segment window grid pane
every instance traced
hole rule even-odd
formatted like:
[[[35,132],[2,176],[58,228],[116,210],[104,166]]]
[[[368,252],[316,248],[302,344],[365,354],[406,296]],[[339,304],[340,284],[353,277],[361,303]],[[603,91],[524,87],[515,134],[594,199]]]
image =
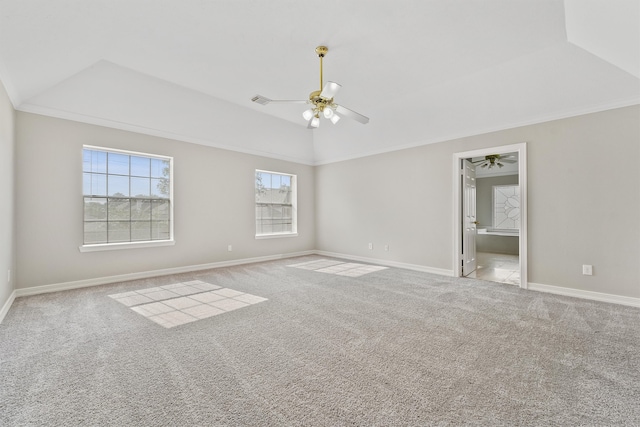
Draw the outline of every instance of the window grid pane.
[[[130,230],[130,221],[108,221],[108,243],[123,242],[127,242],[131,241]]]
[[[132,199],[131,204],[131,219],[134,220],[149,221],[151,218],[151,200]]]
[[[85,222],[84,233],[84,240],[85,244],[102,244],[107,243],[107,222],[106,221],[102,222]]]
[[[162,240],[171,240],[171,202],[170,179],[171,161],[169,160],[131,154],[115,153],[84,148],[83,156],[84,244],[100,244]]]
[[[129,180],[130,180],[129,176],[111,175],[107,175],[107,184],[108,196],[129,197],[130,193],[129,187],[130,185]]]
[[[88,195],[107,196],[107,174],[91,173],[83,173],[83,195]]]
[[[125,154],[107,152],[107,173],[110,175],[124,175],[129,176],[130,172],[129,161],[131,157]]]
[[[131,241],[147,241],[151,240],[151,221],[135,221],[131,223]]]
[[[100,198],[84,197],[84,221],[107,221],[107,198]]]
[[[131,156],[130,160],[131,170],[130,176],[143,177],[147,178],[151,176],[150,171],[151,159],[143,157],[135,156]]]
[[[138,177],[130,177],[130,193],[132,197],[141,198],[150,198],[150,178]]]

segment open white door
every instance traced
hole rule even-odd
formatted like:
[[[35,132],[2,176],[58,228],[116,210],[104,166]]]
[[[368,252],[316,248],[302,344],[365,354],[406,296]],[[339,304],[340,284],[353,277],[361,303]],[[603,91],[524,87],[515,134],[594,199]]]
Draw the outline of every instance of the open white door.
[[[462,275],[466,276],[475,271],[477,267],[476,254],[476,239],[477,229],[476,206],[476,177],[475,166],[468,160],[462,160],[463,188],[462,194],[463,222],[463,231],[462,254],[463,265]]]
[[[475,265],[466,266],[467,262],[463,256],[463,246],[465,255],[473,255],[468,257],[476,261],[475,245],[469,242],[470,237],[474,242],[477,231],[475,215],[475,189],[471,196],[467,196],[465,192],[468,183],[473,176],[470,169],[468,178],[464,160],[482,156],[510,153],[517,153],[518,161],[518,174],[520,197],[519,259],[520,265],[520,288],[528,289],[527,248],[527,157],[526,142],[514,144],[490,147],[468,151],[454,153],[452,165],[453,181],[453,230],[453,259],[452,270],[455,277],[467,276]],[[466,203],[467,197],[474,197],[474,204]],[[473,229],[473,234],[467,231]]]

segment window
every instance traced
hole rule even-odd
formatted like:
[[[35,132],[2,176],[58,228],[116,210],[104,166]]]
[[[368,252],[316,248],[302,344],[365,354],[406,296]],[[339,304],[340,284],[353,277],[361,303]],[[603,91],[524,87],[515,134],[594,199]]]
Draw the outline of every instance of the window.
[[[84,248],[94,245],[122,246],[124,244],[168,241],[172,239],[172,158],[85,146],[83,150],[83,166]]]
[[[493,186],[493,228],[500,230],[518,230],[520,227],[520,190],[519,185],[501,185],[497,186]]]
[[[296,179],[295,175],[256,170],[255,179],[256,237],[272,237],[297,235]]]

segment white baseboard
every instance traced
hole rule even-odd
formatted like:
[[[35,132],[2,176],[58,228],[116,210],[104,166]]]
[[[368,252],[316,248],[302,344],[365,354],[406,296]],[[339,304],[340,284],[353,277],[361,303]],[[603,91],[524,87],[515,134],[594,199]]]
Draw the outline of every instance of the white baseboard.
[[[640,298],[629,297],[612,294],[603,293],[556,286],[529,282],[528,285],[528,290],[532,290],[560,295],[580,298],[585,299],[631,306],[640,308]]]
[[[16,297],[16,291],[14,290],[10,295],[8,299],[5,303],[0,311],[0,323],[1,323],[8,312]]]
[[[240,259],[188,266],[141,272],[61,283],[18,289],[14,290],[0,311],[0,324],[8,312],[15,298],[20,297],[74,289],[153,277],[219,268],[310,255],[318,255],[370,263],[446,276],[454,276],[454,272],[450,270],[366,257],[323,251],[312,250],[292,253]],[[610,303],[625,305],[640,308],[640,298],[622,296],[529,282],[528,290],[537,291]]]
[[[142,279],[167,275],[185,273],[231,266],[276,260],[314,254],[316,251],[303,251],[301,252],[240,259],[188,266],[171,268],[149,271],[104,277],[68,282],[24,288],[15,290],[15,297],[29,296],[34,295],[101,285],[126,281]]]
[[[394,261],[378,259],[345,254],[323,251],[315,251],[315,254],[319,255],[352,260],[393,267],[435,274],[445,276],[453,276],[454,274],[452,270],[444,269],[412,264],[405,263]]]

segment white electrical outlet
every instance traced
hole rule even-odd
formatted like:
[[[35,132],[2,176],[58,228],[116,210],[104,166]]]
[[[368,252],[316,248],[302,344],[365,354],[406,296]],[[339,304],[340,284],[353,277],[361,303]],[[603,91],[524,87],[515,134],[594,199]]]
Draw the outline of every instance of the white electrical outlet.
[[[373,243],[369,243],[368,245],[368,249],[371,250],[373,250]]]
[[[384,250],[386,251],[389,251],[389,245],[388,244],[384,246]]]
[[[232,245],[228,245],[228,251],[231,252],[232,250]]]
[[[583,275],[593,275],[593,266],[591,265],[583,265],[582,267],[582,271]]]

